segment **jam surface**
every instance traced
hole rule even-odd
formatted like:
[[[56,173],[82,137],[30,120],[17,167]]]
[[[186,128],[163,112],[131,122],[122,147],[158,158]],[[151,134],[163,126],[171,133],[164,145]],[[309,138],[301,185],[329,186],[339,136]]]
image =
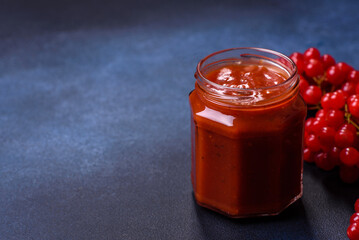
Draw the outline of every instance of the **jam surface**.
[[[284,71],[280,71],[272,69],[271,66],[265,63],[257,64],[252,64],[244,65],[240,63],[233,62],[221,66],[217,66],[209,71],[205,72],[205,76],[208,80],[226,87],[238,88],[247,89],[253,89],[274,86],[279,84],[285,81],[287,77]]]

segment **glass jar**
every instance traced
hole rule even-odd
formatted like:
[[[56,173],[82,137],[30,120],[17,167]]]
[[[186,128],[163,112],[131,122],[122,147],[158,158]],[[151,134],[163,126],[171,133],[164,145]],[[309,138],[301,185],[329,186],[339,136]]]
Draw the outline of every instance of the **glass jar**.
[[[306,106],[299,93],[299,76],[295,65],[289,58],[282,54],[271,50],[256,48],[233,48],[214,53],[201,60],[197,67],[195,88],[189,95],[191,110],[192,166],[191,175],[192,183],[196,202],[200,205],[234,218],[279,214],[283,210],[302,196],[302,175],[303,165],[302,156],[304,121],[306,116]],[[241,65],[264,65],[271,71],[280,73],[285,77],[283,82],[271,86],[247,88],[219,84],[206,78],[206,74],[219,67],[234,63]]]

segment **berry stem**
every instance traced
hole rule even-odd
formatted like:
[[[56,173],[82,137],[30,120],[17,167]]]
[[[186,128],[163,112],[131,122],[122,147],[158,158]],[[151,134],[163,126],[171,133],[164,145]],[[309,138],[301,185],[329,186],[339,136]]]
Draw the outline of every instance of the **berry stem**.
[[[352,124],[358,131],[359,129],[359,125],[349,118],[348,123]],[[359,132],[357,132],[357,135],[359,135]]]
[[[330,92],[334,92],[335,88],[334,84],[333,86],[332,84]]]
[[[346,103],[344,107],[345,113],[345,117],[347,122],[353,125],[358,131],[357,130],[357,135],[359,135],[359,126],[356,122],[351,119],[351,114],[349,113],[348,106]]]

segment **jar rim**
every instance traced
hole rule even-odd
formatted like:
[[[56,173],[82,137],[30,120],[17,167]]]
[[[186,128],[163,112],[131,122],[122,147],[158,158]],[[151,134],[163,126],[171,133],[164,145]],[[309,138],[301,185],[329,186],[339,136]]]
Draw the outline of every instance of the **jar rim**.
[[[251,91],[266,90],[279,87],[284,86],[294,78],[297,74],[297,67],[295,63],[287,56],[279,52],[272,50],[263,48],[251,47],[237,47],[233,48],[230,48],[214,52],[214,53],[210,54],[198,62],[196,69],[196,74],[208,84],[212,85],[215,87],[221,88],[226,90],[237,91]],[[221,85],[207,79],[202,73],[201,68],[204,62],[210,58],[219,54],[232,51],[236,51],[234,50],[252,50],[266,53],[275,55],[286,60],[290,65],[293,69],[289,74],[290,74],[288,78],[284,81],[278,84],[271,86],[255,88],[241,88],[226,86]],[[246,56],[244,55],[255,56],[259,56],[262,58],[268,58],[263,56],[252,54],[246,54],[244,53],[239,56]]]

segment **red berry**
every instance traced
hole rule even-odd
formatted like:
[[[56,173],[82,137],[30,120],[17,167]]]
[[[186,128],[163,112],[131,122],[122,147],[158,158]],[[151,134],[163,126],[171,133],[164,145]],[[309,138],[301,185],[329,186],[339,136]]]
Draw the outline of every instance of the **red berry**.
[[[304,61],[303,55],[302,54],[298,52],[296,52],[292,53],[289,57],[296,65],[298,61]]]
[[[303,92],[309,87],[309,83],[302,77],[300,77],[299,85],[299,89],[301,93]]]
[[[347,235],[350,240],[359,240],[359,224],[357,223],[354,223],[350,224],[350,225],[347,230]]]
[[[347,99],[347,103],[349,106],[352,102],[359,101],[359,95],[357,94],[353,95],[352,95]]]
[[[343,130],[346,129],[350,131],[355,135],[356,135],[357,131],[356,127],[353,125],[349,123],[344,123],[344,124],[340,126],[339,130]]]
[[[333,127],[335,129],[336,129],[344,123],[344,112],[340,110],[339,110],[332,109],[327,111],[326,118],[325,118],[327,125]]]
[[[317,166],[322,169],[327,171],[331,170],[335,167],[335,163],[329,158],[328,159],[328,154],[322,152],[315,155],[314,160]]]
[[[306,132],[311,134],[312,132],[313,134],[312,123],[314,122],[314,118],[308,118],[305,122],[305,130]]]
[[[355,88],[355,93],[358,94],[359,94],[359,83],[358,83]]]
[[[292,60],[295,59],[303,59],[303,55],[299,52],[294,52],[288,57],[291,58]]]
[[[302,96],[304,100],[307,104],[314,104],[312,105],[318,104],[322,96],[322,92],[320,88],[317,86],[312,85],[308,87],[307,88],[307,89],[303,91]]]
[[[311,77],[315,77],[323,75],[324,71],[324,67],[321,61],[316,59],[311,59],[305,64],[304,69],[304,70],[307,76]]]
[[[313,47],[312,47],[310,48],[309,48],[305,51],[303,55],[305,61],[306,60],[315,59],[320,60],[320,53],[318,49]]]
[[[353,70],[349,72],[347,76],[347,79],[348,81],[358,83],[359,81],[359,71]]]
[[[316,135],[312,134],[311,134],[305,139],[305,143],[308,149],[312,151],[310,152],[317,152],[321,149],[321,145],[319,141],[319,140]]]
[[[351,147],[343,149],[340,153],[340,159],[342,163],[350,167],[352,167],[356,165],[359,161],[359,153],[355,148]]]
[[[327,153],[330,151],[331,146],[321,144],[321,148],[322,152]]]
[[[353,183],[358,180],[359,176],[359,169],[356,167],[351,167],[344,165],[343,164],[340,168],[340,178],[341,178],[343,182],[348,183]]]
[[[318,138],[321,144],[329,146],[332,146],[334,144],[334,140],[336,133],[335,129],[334,128],[325,126],[326,127],[322,127],[318,133]]]
[[[296,64],[298,73],[301,74],[303,73],[304,65],[304,61],[303,56],[302,54],[298,52],[295,52],[291,54],[290,57],[295,64]]]
[[[345,103],[345,99],[344,95],[342,91],[335,91],[337,92],[326,93],[321,99],[321,104],[324,109],[339,109],[344,107]]]
[[[354,82],[346,82],[342,85],[341,89],[343,92],[346,98],[347,97],[348,97],[356,93],[356,89],[358,88]]]
[[[359,215],[359,199],[357,199],[354,205],[355,213],[356,211]]]
[[[348,64],[343,62],[340,62],[335,65],[338,66],[340,70],[344,73],[345,77],[347,77],[350,71],[354,70],[354,68],[349,65]]]
[[[359,117],[359,101],[350,101],[352,102],[348,103],[349,111],[354,117]]]
[[[335,165],[340,165],[341,161],[340,163],[340,152],[341,152],[340,148],[339,148],[335,146],[331,148],[328,152],[328,156],[332,161],[333,163],[334,161]]]
[[[359,214],[356,210],[356,213],[353,214],[350,219],[350,224],[357,223],[359,223]]]
[[[327,126],[325,122],[325,119],[323,118],[315,118],[312,123],[311,126],[311,131],[317,134],[318,133],[320,132],[322,128]]]
[[[303,74],[304,70],[304,64],[303,60],[299,59],[295,60],[292,61],[296,64],[297,67],[297,70],[298,74]]]
[[[298,74],[303,74],[304,72],[304,64],[303,60],[299,60],[296,62],[295,63],[297,67],[297,70]]]
[[[331,93],[327,93],[323,95],[321,99],[321,105],[323,108],[324,109],[330,109],[330,97]]]
[[[343,91],[339,90],[334,92],[333,92],[331,96],[331,98],[333,106],[332,108],[335,109],[339,109],[344,107],[346,100],[345,102],[345,97],[343,93]]]
[[[333,65],[335,65],[335,63],[336,63],[334,59],[331,55],[327,54],[324,54],[322,57],[322,61],[324,65],[325,70],[326,69]]]
[[[319,109],[321,110],[318,110],[315,116],[317,118],[321,119],[325,119],[326,113],[327,112],[323,109]]]
[[[314,161],[312,154],[309,148],[304,148],[303,153],[303,160],[310,163]]]
[[[342,72],[340,68],[337,66],[332,66],[328,68],[326,72],[326,75],[328,82],[332,83],[334,85],[339,85],[344,82],[345,78],[344,72]]]
[[[336,146],[341,147],[339,148],[344,148],[353,146],[355,139],[356,136],[353,133],[353,132],[348,129],[342,129],[338,131],[337,131],[335,135],[335,142]]]

